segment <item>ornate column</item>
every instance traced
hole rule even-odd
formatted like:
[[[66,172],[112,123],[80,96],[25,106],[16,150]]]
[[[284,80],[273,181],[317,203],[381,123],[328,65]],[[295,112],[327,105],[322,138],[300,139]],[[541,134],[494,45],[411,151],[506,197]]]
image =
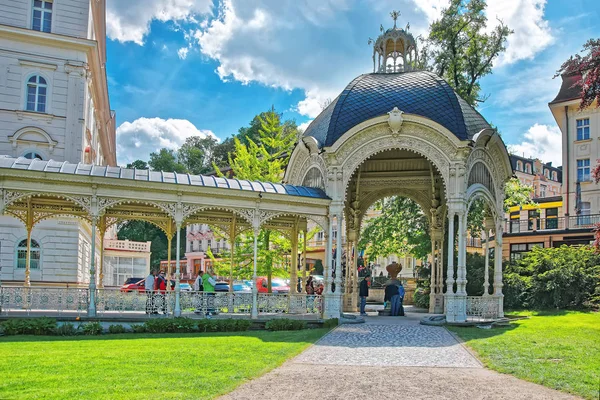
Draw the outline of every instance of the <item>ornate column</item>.
[[[352,258],[351,281],[352,296],[351,303],[353,312],[356,312],[358,308],[358,291],[357,293],[358,281],[357,271],[358,265],[358,233],[353,244]]]
[[[298,281],[297,277],[298,267],[298,221],[296,217],[291,234],[291,244],[290,281],[290,294],[297,294],[297,285]]]
[[[335,214],[330,214],[328,221],[328,229],[326,237],[327,244],[326,245],[326,261],[324,301],[324,318],[340,318],[340,308],[339,289],[334,293],[331,289],[331,284],[333,279],[332,275],[333,253],[333,245],[332,241],[333,231],[333,226]]]
[[[448,244],[447,276],[446,281],[446,291],[445,296],[452,296],[454,293],[454,253],[455,240],[454,225],[456,213],[451,209],[448,214],[449,227],[448,228],[449,235]]]
[[[483,283],[484,291],[483,296],[489,296],[489,249],[490,231],[493,229],[494,225],[493,221],[486,219],[485,221],[484,234],[485,242],[486,240],[485,247],[485,255],[484,278],[484,285]]]
[[[106,231],[106,217],[104,216],[100,218],[98,227],[99,231],[100,239],[100,257],[99,268],[98,288],[102,289],[104,287],[103,283],[104,277],[104,239]]]
[[[441,314],[444,312],[444,296],[442,292],[442,263],[443,231],[440,229],[431,229],[432,251],[431,266],[430,295],[430,302],[429,311],[430,313]]]
[[[306,252],[307,244],[307,231],[306,226],[303,231],[303,245],[302,264],[303,262],[302,269],[302,280],[301,285],[302,293],[305,293],[305,287],[307,276],[306,278],[307,266]]]
[[[456,294],[466,296],[466,282],[467,284],[466,275],[466,247],[467,225],[467,212],[462,212],[458,214],[459,227],[458,254],[457,279],[457,290]]]
[[[254,212],[252,223],[253,233],[253,279],[252,296],[252,300],[251,319],[258,319],[258,298],[257,275],[257,269],[258,247],[258,237],[260,233],[260,223],[258,213],[258,203],[257,208]]]
[[[335,284],[335,292],[341,295],[342,291],[342,271],[341,262],[343,249],[342,238],[342,214],[340,211],[336,216],[337,227],[336,248],[336,274],[334,282]]]
[[[175,301],[174,316],[178,317],[181,316],[180,288],[180,258],[181,230],[183,222],[183,215],[182,204],[180,200],[176,206],[175,216],[176,236],[176,255],[175,288]],[[168,276],[167,283],[167,287],[171,286],[169,281],[170,276]]]
[[[496,221],[495,234],[495,242],[496,244],[494,258],[494,285],[493,283],[494,291],[494,296],[498,298],[499,313],[498,317],[504,317],[503,308],[503,300],[504,296],[502,292],[503,284],[502,263],[502,259],[503,255],[502,251],[503,219],[499,216]]]
[[[95,274],[96,276],[95,263],[96,234],[96,227],[98,219],[97,215],[92,215],[91,234],[91,254],[90,269],[89,296],[88,313],[88,317],[96,317],[96,303],[95,299],[96,291],[96,281]]]
[[[234,213],[233,217],[232,222],[230,226],[229,238],[230,248],[230,279],[229,292],[233,294],[233,275],[234,261],[235,251],[236,229],[236,217]]]
[[[34,224],[33,219],[33,213],[31,205],[31,197],[29,197],[27,201],[27,213],[25,222],[27,234],[26,257],[25,273],[24,284],[25,287],[30,287],[30,270],[31,254],[30,256],[31,250],[31,235]]]

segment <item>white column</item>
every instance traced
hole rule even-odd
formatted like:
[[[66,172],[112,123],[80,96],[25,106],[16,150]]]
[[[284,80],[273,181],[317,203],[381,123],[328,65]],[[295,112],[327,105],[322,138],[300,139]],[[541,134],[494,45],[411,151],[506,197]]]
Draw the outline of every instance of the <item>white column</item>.
[[[466,234],[467,226],[466,222],[467,214],[465,213],[460,213],[458,218],[459,222],[459,226],[458,255],[457,278],[457,294],[465,296],[467,295],[466,290],[466,282],[467,284],[466,275]]]
[[[96,315],[95,290],[96,292],[95,267],[95,258],[96,236],[96,229],[97,217],[93,216],[92,218],[91,231],[91,252],[90,271],[89,294],[88,313],[88,317],[95,317]]]
[[[456,215],[453,211],[449,211],[448,219],[449,221],[448,233],[449,231],[448,248],[447,275],[446,284],[447,287],[445,295],[450,296],[454,294],[453,284],[454,286],[454,242],[455,238],[454,231],[454,220]]]
[[[329,219],[327,236],[326,237],[327,242],[326,247],[326,258],[325,285],[326,285],[324,293],[328,294],[332,293],[331,289],[332,277],[333,253],[332,255],[333,245],[332,241],[333,233],[333,219],[331,216]]]
[[[494,296],[498,297],[499,311],[499,317],[504,317],[503,308],[503,298],[504,296],[502,292],[503,283],[502,280],[502,246],[503,224],[503,220],[500,218],[498,218],[496,223],[495,238],[496,247],[495,248],[495,254],[494,281]]]
[[[297,222],[292,230],[291,244],[290,277],[290,294],[297,294],[298,274],[298,235]]]
[[[252,298],[252,302],[251,319],[258,319],[258,299],[257,276],[257,266],[258,248],[258,244],[257,242],[260,229],[256,227],[254,229],[253,258],[253,277]]]
[[[484,283],[483,285],[484,289],[483,296],[489,296],[489,236],[490,238],[489,232],[487,229],[487,224],[484,230],[483,239],[485,239],[485,254],[484,277]]]
[[[343,247],[342,240],[342,213],[337,214],[337,227],[336,250],[336,276],[334,281],[336,289],[335,288],[336,293],[341,294],[342,274],[341,262],[342,256]]]
[[[176,224],[176,268],[175,275],[176,273],[175,282],[175,303],[174,316],[178,317],[181,316],[180,290],[180,240],[181,222],[177,221]],[[167,281],[167,287],[171,286],[169,281],[170,276],[168,276]]]

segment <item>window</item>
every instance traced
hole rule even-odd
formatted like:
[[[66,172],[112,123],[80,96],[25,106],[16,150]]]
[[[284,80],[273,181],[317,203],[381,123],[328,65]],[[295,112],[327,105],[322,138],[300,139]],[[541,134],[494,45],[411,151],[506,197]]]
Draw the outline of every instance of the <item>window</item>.
[[[578,119],[576,120],[577,132],[577,140],[586,140],[590,138],[590,125],[589,118],[584,118],[582,119]]]
[[[30,77],[27,83],[27,99],[26,110],[29,111],[46,112],[47,85],[47,81],[42,77],[37,75],[33,75],[35,76]]]
[[[577,160],[577,181],[582,182],[589,181],[590,179],[590,160],[588,159],[584,159],[580,160]]]
[[[30,249],[30,269],[39,269],[40,265],[40,246],[38,242],[32,239],[31,238]],[[27,239],[22,239],[19,243],[17,247],[17,268],[22,269],[26,269],[27,243]]]
[[[590,225],[591,223],[590,212],[591,214],[591,203],[589,202],[580,202],[580,211],[577,220],[578,225]]]
[[[520,211],[510,212],[510,233],[516,233],[520,232]]]
[[[316,241],[320,242],[324,241],[324,231],[318,231],[316,237]]]
[[[206,248],[207,250],[212,248],[212,241],[211,239],[207,239],[207,248]]]
[[[557,173],[558,172],[554,171],[552,173],[552,180],[556,181],[558,180],[557,177]]]
[[[547,209],[546,210],[546,229],[558,229],[558,208],[549,208]]]
[[[517,171],[523,171],[523,163],[521,161],[517,161],[516,166]]]
[[[539,210],[529,210],[528,213],[528,230],[539,230],[540,226],[540,214]]]
[[[526,253],[530,251],[535,247],[539,247],[543,248],[545,243],[541,242],[539,243],[531,243],[515,244],[511,244],[510,249],[510,255],[511,261],[520,260],[524,255]]]
[[[540,185],[540,197],[542,198],[546,197],[546,185]]]
[[[544,169],[544,175],[548,180],[550,177],[550,173],[548,169]]]
[[[33,160],[34,159],[43,160],[43,157],[39,154],[35,152],[28,152],[24,154],[23,153],[23,157],[27,159]]]
[[[52,1],[44,0],[34,0],[33,3],[32,28],[33,30],[50,33],[51,32],[52,10],[53,5]]]
[[[527,163],[526,165],[525,163],[525,172],[529,174],[533,173],[532,172],[532,169],[531,164]]]

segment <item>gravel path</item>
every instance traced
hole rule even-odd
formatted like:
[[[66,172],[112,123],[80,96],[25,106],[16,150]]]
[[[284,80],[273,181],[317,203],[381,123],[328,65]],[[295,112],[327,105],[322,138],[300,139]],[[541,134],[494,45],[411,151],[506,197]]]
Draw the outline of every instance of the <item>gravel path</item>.
[[[407,314],[407,318],[388,317],[368,318],[365,324],[340,326],[300,355],[267,374],[243,385],[221,399],[345,399],[396,399],[400,398],[421,399],[525,399],[529,400],[556,399],[575,399],[575,397],[483,368],[479,361],[443,327],[422,326],[417,323],[423,315]]]

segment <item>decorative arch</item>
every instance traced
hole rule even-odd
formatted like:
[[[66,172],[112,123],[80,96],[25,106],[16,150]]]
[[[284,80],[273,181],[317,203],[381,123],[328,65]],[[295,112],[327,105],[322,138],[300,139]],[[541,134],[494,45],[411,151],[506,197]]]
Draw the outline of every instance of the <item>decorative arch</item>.
[[[175,203],[154,202],[154,201],[139,200],[116,198],[108,198],[102,197],[98,199],[98,215],[101,216],[105,214],[109,209],[122,204],[141,204],[155,207],[166,213],[169,217],[175,219],[176,210],[177,204]]]
[[[486,203],[491,213],[493,218],[496,219],[499,215],[499,211],[497,208],[497,202],[495,198],[492,194],[487,187],[480,183],[475,183],[467,188],[467,211],[471,209],[472,204],[479,198],[483,199]]]
[[[305,174],[302,182],[302,186],[305,186],[319,188],[325,190],[325,183],[324,174],[322,170],[320,169],[318,165],[313,165]]]
[[[446,192],[450,178],[449,173],[449,168],[451,161],[447,154],[453,154],[458,150],[454,144],[444,139],[440,135],[428,128],[412,124],[403,127],[400,135],[392,135],[388,126],[380,124],[357,134],[341,146],[335,155],[343,171],[343,193],[347,192],[352,177],[361,164],[371,157],[381,152],[395,149],[412,151],[428,160],[440,174],[443,182],[444,192]],[[439,146],[446,145],[446,151],[442,151]]]
[[[13,149],[16,149],[20,142],[29,144],[34,144],[48,146],[49,153],[53,153],[54,147],[59,143],[53,139],[46,131],[40,128],[32,126],[28,126],[20,129],[10,136],[8,138],[12,145]]]

